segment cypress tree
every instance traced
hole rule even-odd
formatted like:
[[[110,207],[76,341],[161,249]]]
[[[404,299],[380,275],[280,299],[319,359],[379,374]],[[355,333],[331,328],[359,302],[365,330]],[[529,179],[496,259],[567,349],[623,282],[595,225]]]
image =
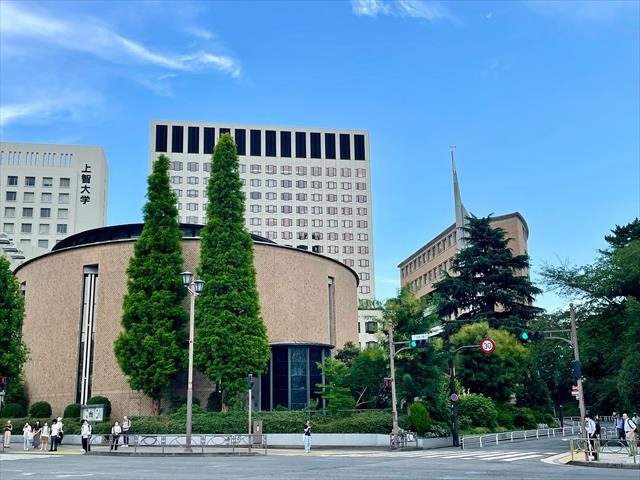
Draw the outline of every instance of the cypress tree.
[[[456,254],[453,260],[453,271],[458,275],[452,276],[447,273],[443,279],[434,286],[439,298],[438,313],[443,317],[454,316],[458,319],[470,319],[488,321],[492,328],[501,327],[513,329],[525,326],[527,322],[543,310],[532,305],[534,297],[542,291],[534,286],[527,275],[522,274],[530,268],[528,255],[514,255],[509,248],[505,230],[491,227],[491,216],[480,218],[471,215],[468,219],[468,226],[464,229],[467,246]]]
[[[186,294],[180,274],[183,268],[181,245],[182,236],[178,222],[177,199],[170,187],[168,158],[162,154],[154,163],[152,173],[148,179],[147,202],[144,207],[144,226],[140,237],[135,243],[134,254],[130,260],[128,270],[128,292],[124,298],[122,324],[123,330],[115,342],[115,353],[119,366],[125,374],[132,389],[141,390],[153,400],[154,413],[159,414],[160,400],[178,371],[184,366],[187,352],[185,326],[188,320],[187,314],[181,303]]]
[[[201,246],[199,278],[206,282],[196,304],[195,365],[210,379],[215,382],[222,393],[222,401],[226,406],[238,400],[238,394],[246,389],[246,377],[251,373],[258,375],[265,371],[270,354],[265,324],[260,315],[260,309],[253,258],[253,242],[244,224],[245,201],[238,169],[238,161],[235,144],[229,135],[225,134],[220,139],[214,152],[208,189],[207,223],[201,233]]]
[[[11,385],[19,385],[22,377],[22,368],[27,359],[27,349],[22,338],[22,330],[24,314],[24,299],[16,278],[11,271],[9,261],[5,258],[0,256],[0,375],[9,378]]]

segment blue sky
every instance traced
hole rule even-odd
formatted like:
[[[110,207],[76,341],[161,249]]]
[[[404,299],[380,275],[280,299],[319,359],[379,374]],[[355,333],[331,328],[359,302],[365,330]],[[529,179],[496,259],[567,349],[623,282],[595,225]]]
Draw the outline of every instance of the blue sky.
[[[625,224],[639,214],[640,190],[639,3],[631,1],[395,2],[363,1],[289,2],[0,2],[0,137],[5,141],[102,145],[110,163],[109,224],[140,221],[148,171],[150,120],[161,119],[366,129],[370,131],[377,296],[382,299],[392,296],[399,285],[398,263],[454,220],[448,145],[457,144],[458,171],[465,207],[477,216],[521,211],[530,227],[529,249],[535,281],[542,262],[589,263],[604,244],[603,235],[616,224]],[[537,303],[552,309],[565,303],[548,292]]]

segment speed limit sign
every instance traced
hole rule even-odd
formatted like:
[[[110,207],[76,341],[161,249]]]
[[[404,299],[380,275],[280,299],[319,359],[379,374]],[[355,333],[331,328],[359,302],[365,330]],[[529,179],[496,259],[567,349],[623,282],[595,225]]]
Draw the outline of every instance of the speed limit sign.
[[[481,342],[480,346],[481,350],[486,353],[490,353],[494,351],[495,349],[495,343],[492,339],[488,338],[486,338]]]

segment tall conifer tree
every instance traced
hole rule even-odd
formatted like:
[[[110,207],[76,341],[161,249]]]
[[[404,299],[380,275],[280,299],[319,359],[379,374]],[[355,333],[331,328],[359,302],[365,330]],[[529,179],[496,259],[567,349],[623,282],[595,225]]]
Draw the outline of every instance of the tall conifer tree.
[[[270,354],[265,325],[260,315],[260,309],[253,258],[253,242],[245,227],[244,219],[245,205],[238,168],[238,161],[235,144],[229,135],[225,134],[220,138],[214,152],[208,189],[207,223],[201,234],[201,249],[199,275],[205,282],[204,289],[198,298],[196,311],[195,362],[198,368],[221,389],[223,404],[228,405],[234,402],[241,391],[246,390],[246,377],[251,373],[258,375],[265,371]]]
[[[27,350],[22,338],[22,331],[24,312],[24,299],[16,278],[11,271],[9,261],[3,257],[0,257],[0,375],[9,378],[12,385],[18,385],[22,377],[22,368],[27,359]]]
[[[142,391],[152,399],[155,413],[159,413],[161,399],[177,372],[184,366],[186,358],[186,325],[188,316],[181,302],[186,293],[180,274],[183,268],[181,245],[182,236],[178,221],[177,199],[170,187],[169,174],[169,159],[162,154],[154,163],[152,173],[148,179],[147,202],[144,207],[144,225],[140,238],[136,241],[128,269],[128,292],[124,299],[122,324],[123,330],[115,342],[115,352],[119,365],[127,377],[131,388]]]

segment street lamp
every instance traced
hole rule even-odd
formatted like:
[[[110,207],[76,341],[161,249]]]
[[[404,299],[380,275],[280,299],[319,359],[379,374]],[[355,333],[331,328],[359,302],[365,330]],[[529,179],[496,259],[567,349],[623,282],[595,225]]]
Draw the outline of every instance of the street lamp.
[[[192,453],[191,441],[192,439],[192,411],[193,389],[193,353],[194,331],[195,307],[195,297],[201,293],[205,282],[201,280],[194,280],[194,275],[190,272],[186,271],[181,273],[183,283],[190,295],[190,310],[189,333],[189,352],[188,375],[187,404],[186,444],[185,448],[185,452]]]

